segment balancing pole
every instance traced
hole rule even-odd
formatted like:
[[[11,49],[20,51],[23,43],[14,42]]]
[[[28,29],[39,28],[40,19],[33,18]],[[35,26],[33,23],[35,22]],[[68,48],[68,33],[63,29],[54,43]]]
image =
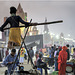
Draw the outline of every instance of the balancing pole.
[[[35,26],[44,25],[51,24],[62,23],[63,21],[64,20],[60,20],[58,21],[48,22],[44,23],[46,22],[43,23],[31,24],[28,26]],[[10,28],[5,28],[2,30],[6,30],[12,28],[16,28],[18,27],[8,27]],[[19,26],[18,28],[24,27],[26,26]]]

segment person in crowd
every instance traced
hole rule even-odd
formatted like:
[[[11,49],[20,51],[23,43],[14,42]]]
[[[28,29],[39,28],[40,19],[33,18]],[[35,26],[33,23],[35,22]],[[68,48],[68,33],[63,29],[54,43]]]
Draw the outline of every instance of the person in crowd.
[[[67,57],[67,61],[68,60],[70,59],[70,55],[69,44],[66,45],[67,49],[66,51],[68,55]]]
[[[66,75],[66,67],[67,55],[67,51],[66,53],[67,47],[65,46],[63,46],[61,51],[59,52],[58,61],[58,71],[59,71],[58,75]]]
[[[7,47],[6,53],[6,57],[9,53],[9,49]]]
[[[71,55],[73,55],[74,44],[73,46],[72,44],[71,51]]]
[[[27,54],[28,56],[27,51],[25,48],[25,50],[24,57],[26,61],[27,59]]]
[[[52,47],[49,47],[49,55],[50,59],[52,55],[51,48]]]
[[[39,51],[40,54],[41,52],[42,56],[43,58],[43,53],[41,48]]]
[[[36,59],[36,61],[39,56],[39,54],[37,50],[35,54]]]
[[[53,45],[51,48],[51,51],[52,55],[50,56],[54,57],[54,51],[55,53],[54,49],[55,49]]]
[[[39,56],[38,50],[37,52],[36,50],[35,55],[36,61],[35,59],[34,63],[36,66],[36,62]]]
[[[58,61],[59,52],[63,49],[61,48],[63,47],[59,46],[56,54],[56,58],[57,60]],[[58,71],[58,63],[59,62],[56,62],[57,67],[56,65],[56,71]]]
[[[56,54],[57,54],[58,49],[57,47],[54,53],[55,65],[55,71],[58,71],[58,67],[57,60]]]
[[[20,51],[20,62],[19,60],[20,64],[22,64],[24,63],[24,59],[25,49],[22,47]]]
[[[57,47],[54,53],[54,56],[55,58],[57,53],[58,49]]]
[[[72,58],[74,58],[75,60],[75,47],[73,50],[73,54]]]
[[[51,48],[51,61],[52,65],[51,66],[55,65],[54,64],[54,54],[56,47],[57,46],[54,47],[53,45]]]
[[[59,46],[57,51],[56,56],[58,58],[59,53],[62,49],[62,46]]]
[[[48,75],[47,70],[48,69],[50,69],[46,66],[48,65],[44,62],[43,62],[41,58],[42,58],[42,54],[40,53],[39,52],[39,56],[36,63],[38,69],[39,68],[43,68],[45,71],[45,75]]]
[[[10,54],[4,59],[3,64],[4,65],[8,67],[8,71],[7,69],[8,75],[11,73],[12,74],[13,73],[12,69],[13,71],[19,64],[19,59],[17,57],[16,63],[15,60],[17,56],[16,53],[16,49],[12,49],[11,52],[11,54]],[[15,66],[14,64],[15,63]],[[13,67],[13,65],[14,65],[14,66]]]
[[[54,48],[53,49],[55,53],[56,50],[56,45],[54,43]]]
[[[33,61],[34,53],[32,46],[29,50],[29,52],[30,58],[29,60],[29,56],[28,59],[28,65],[31,58],[32,62]]]
[[[11,16],[7,18],[3,25],[0,27],[0,31],[4,32],[2,31],[4,31],[4,27],[6,27],[9,22],[10,26],[10,30],[9,35],[8,48],[13,48],[15,46],[21,46],[21,32],[19,27],[19,23],[20,21],[23,25],[24,23],[26,28],[27,27],[30,25],[34,25],[38,23],[32,23],[23,21],[21,17],[20,16],[16,16],[16,13],[17,9],[13,6],[11,7],[10,8],[10,12]],[[17,28],[16,29],[16,27],[17,27]],[[16,33],[15,34],[15,32],[16,32]]]
[[[2,61],[1,52],[0,50],[0,61]]]
[[[52,59],[52,51],[50,46],[49,48],[49,58],[50,58],[48,62],[50,68],[51,65],[52,67],[52,62],[53,64]]]

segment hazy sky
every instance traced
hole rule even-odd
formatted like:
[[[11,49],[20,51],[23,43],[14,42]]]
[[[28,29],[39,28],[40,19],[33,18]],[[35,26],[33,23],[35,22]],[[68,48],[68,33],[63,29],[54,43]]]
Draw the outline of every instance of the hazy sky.
[[[10,16],[9,12],[9,8],[12,6],[15,6],[17,8],[19,3],[20,3],[25,13],[26,11],[28,16],[28,20],[29,22],[31,18],[32,20],[32,22],[40,22],[38,23],[43,22],[45,21],[45,17],[47,17],[47,21],[51,21],[50,22],[52,21],[63,20],[63,23],[48,25],[49,31],[51,32],[59,35],[62,31],[63,32],[65,37],[68,37],[68,34],[72,35],[70,37],[75,39],[75,0],[12,0],[14,1],[10,0],[2,0],[2,1],[0,0],[0,25],[4,24],[3,23],[3,18],[6,16]],[[43,32],[44,26],[37,26],[40,31],[40,33]]]

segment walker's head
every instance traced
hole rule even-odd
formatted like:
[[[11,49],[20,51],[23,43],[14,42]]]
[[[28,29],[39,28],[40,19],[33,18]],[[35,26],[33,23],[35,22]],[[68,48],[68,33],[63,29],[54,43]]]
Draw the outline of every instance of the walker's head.
[[[14,13],[15,15],[17,10],[13,5],[11,8],[10,6],[10,14]]]

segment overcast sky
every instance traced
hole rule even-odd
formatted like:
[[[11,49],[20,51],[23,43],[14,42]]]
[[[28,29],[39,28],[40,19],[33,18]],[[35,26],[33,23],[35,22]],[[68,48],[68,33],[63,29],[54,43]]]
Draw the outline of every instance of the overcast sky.
[[[32,22],[40,22],[38,23],[43,22],[45,21],[45,17],[47,17],[47,21],[50,22],[52,21],[63,20],[63,23],[48,25],[49,31],[55,34],[59,34],[58,35],[62,32],[63,32],[65,37],[68,37],[68,34],[72,35],[70,37],[74,39],[75,39],[75,0],[12,0],[14,1],[10,0],[2,0],[2,1],[0,0],[0,25],[4,24],[3,23],[3,18],[6,16],[10,16],[9,12],[9,8],[12,6],[15,6],[17,8],[19,3],[20,3],[25,13],[26,11],[28,16],[28,20],[29,22],[31,18],[32,20]],[[41,34],[42,31],[43,33],[44,26],[37,26]]]

